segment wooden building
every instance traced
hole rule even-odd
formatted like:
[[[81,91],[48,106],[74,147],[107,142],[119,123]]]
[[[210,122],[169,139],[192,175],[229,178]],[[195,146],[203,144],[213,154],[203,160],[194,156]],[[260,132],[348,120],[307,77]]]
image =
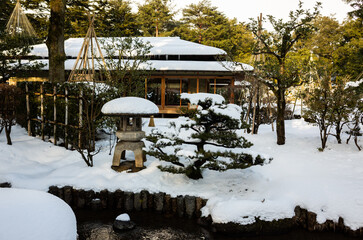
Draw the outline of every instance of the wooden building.
[[[160,113],[165,114],[173,114],[179,112],[180,107],[184,105],[184,102],[180,100],[180,93],[184,92],[193,93],[203,92],[212,93],[217,93],[229,96],[231,102],[233,102],[233,87],[236,80],[244,77],[244,72],[254,70],[250,65],[240,63],[236,66],[230,62],[217,60],[226,58],[226,52],[221,49],[183,40],[178,37],[142,37],[143,42],[149,42],[152,47],[149,54],[150,59],[149,62],[154,70],[149,79],[145,79],[145,98],[149,99],[159,106]],[[34,45],[31,55],[36,57],[39,62],[43,62],[46,66],[41,70],[22,80],[33,79],[47,81],[47,75],[48,51],[45,44]],[[66,71],[71,71],[73,67],[83,42],[83,38],[71,38],[65,41],[65,50],[67,58],[65,66]]]

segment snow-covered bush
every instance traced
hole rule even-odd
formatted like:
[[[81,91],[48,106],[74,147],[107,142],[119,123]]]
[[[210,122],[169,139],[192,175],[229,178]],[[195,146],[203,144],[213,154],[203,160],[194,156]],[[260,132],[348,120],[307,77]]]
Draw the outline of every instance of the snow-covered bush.
[[[148,154],[172,164],[165,166],[160,166],[161,170],[177,173],[185,173],[189,178],[196,179],[202,178],[202,169],[205,168],[222,171],[233,168],[246,168],[258,164],[263,164],[264,160],[259,156],[254,159],[251,155],[242,153],[240,149],[251,147],[252,143],[248,141],[243,137],[238,135],[236,131],[242,128],[241,113],[241,108],[233,104],[224,104],[214,94],[197,94],[187,95],[183,94],[181,98],[188,98],[190,102],[198,103],[198,107],[193,113],[191,117],[180,117],[174,121],[171,121],[170,126],[174,131],[163,132],[155,128],[147,138],[147,140],[153,143],[149,149]],[[197,102],[194,98],[200,98]]]

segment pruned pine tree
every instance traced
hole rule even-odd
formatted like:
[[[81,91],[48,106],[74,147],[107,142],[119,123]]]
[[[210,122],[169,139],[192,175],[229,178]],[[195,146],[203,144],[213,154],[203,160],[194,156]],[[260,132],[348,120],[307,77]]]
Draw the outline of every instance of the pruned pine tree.
[[[171,164],[164,166],[160,166],[160,170],[176,173],[183,173],[191,179],[198,179],[202,178],[202,169],[208,169],[220,171],[235,168],[246,168],[255,165],[264,163],[264,159],[258,156],[254,159],[251,155],[242,153],[242,149],[251,147],[252,143],[237,134],[236,130],[241,129],[242,125],[241,119],[241,108],[233,104],[215,104],[210,97],[198,101],[198,106],[196,110],[188,110],[187,113],[192,117],[180,117],[176,120],[170,122],[170,127],[174,130],[169,134],[155,128],[146,139],[152,143],[148,154]]]
[[[302,9],[302,2],[300,2],[297,10],[289,12],[289,20],[285,22],[281,19],[277,20],[272,16],[268,16],[269,21],[274,29],[271,33],[264,31],[259,35],[260,26],[258,21],[251,18],[250,29],[254,34],[261,44],[256,45],[254,54],[265,54],[266,58],[265,62],[257,64],[256,68],[261,70],[259,72],[263,83],[270,88],[276,97],[277,101],[277,117],[276,122],[277,144],[281,145],[285,144],[285,124],[284,124],[286,104],[286,93],[289,88],[301,84],[301,78],[299,77],[303,65],[298,65],[293,61],[289,60],[290,54],[294,49],[295,44],[309,36],[309,35],[314,29],[312,22],[319,13],[320,3],[317,3],[312,13],[311,11]]]

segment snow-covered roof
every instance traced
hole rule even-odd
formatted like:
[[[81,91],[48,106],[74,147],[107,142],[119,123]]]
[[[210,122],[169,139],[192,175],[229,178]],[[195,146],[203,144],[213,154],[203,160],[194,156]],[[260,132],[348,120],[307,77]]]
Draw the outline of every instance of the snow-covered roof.
[[[224,55],[227,53],[221,49],[200,44],[180,39],[179,37],[138,37],[145,43],[149,42],[152,47],[150,51],[149,55]],[[83,44],[84,38],[70,38],[65,41],[65,52],[67,57],[77,57],[80,50]],[[33,49],[29,55],[43,57],[48,57],[48,50],[45,44],[33,45]],[[98,38],[99,42],[103,42],[107,43],[108,38]],[[101,45],[102,52],[105,56],[106,54],[102,47],[102,43]]]
[[[159,112],[159,108],[152,102],[146,99],[137,97],[123,97],[115,99],[114,99],[104,104],[101,110],[102,113],[108,115],[139,115],[141,116],[158,114]]]
[[[215,72],[242,71],[251,71],[255,68],[247,64],[238,65],[234,65],[230,62],[206,61],[177,61],[153,60],[149,60],[146,64],[142,64],[138,67],[145,69],[150,69],[158,71],[211,71]],[[65,70],[72,70],[77,59],[69,59],[65,61]],[[39,59],[32,62],[35,63],[41,63],[45,65],[40,69],[45,70],[49,69],[48,63],[48,59]],[[99,64],[97,61],[94,68],[99,69]],[[23,60],[23,63],[28,63],[28,60]],[[131,62],[134,60],[130,60],[130,64]]]

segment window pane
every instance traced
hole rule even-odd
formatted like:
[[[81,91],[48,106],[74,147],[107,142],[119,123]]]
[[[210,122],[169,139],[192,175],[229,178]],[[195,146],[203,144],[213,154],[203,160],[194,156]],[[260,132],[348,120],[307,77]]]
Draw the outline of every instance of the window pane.
[[[160,78],[156,78],[154,79],[148,79],[147,82],[147,99],[153,102],[158,105],[161,105],[161,80]]]
[[[180,79],[166,79],[166,105],[180,105]]]

